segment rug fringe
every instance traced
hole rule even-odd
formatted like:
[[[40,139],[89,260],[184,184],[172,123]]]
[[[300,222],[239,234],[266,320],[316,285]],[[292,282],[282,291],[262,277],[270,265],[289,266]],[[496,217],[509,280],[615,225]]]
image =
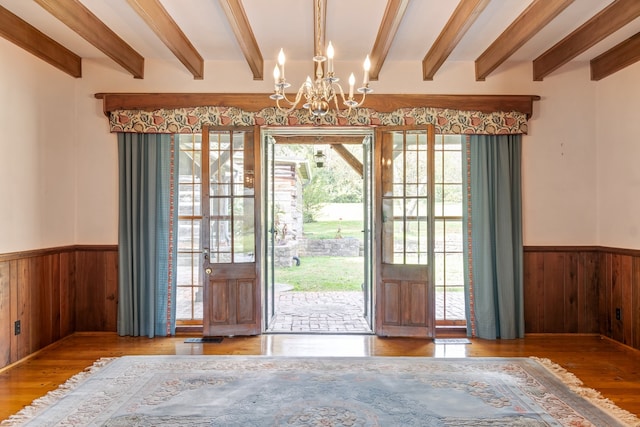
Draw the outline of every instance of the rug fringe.
[[[32,403],[25,407],[15,414],[0,422],[0,426],[6,427],[13,426],[19,426],[33,419],[41,410],[58,401],[81,383],[88,377],[104,367],[118,357],[106,357],[97,360],[93,364],[77,374],[73,376],[55,389],[50,391],[42,397],[35,399]]]
[[[558,364],[549,359],[532,356],[530,358],[536,361],[564,383],[574,392],[587,400],[613,417],[632,427],[640,427],[640,419],[634,414],[620,407],[596,390],[586,387],[583,382],[570,372]]]

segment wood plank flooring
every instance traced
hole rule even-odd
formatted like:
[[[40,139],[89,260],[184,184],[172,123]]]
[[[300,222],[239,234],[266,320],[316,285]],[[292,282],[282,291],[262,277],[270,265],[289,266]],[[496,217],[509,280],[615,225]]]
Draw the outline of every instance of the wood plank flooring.
[[[473,339],[471,345],[436,345],[430,340],[398,338],[380,338],[369,335],[272,335],[226,338],[220,343],[184,343],[186,336],[154,339],[122,337],[109,333],[76,333],[50,346],[17,364],[0,370],[0,419],[4,419],[21,409],[35,399],[54,389],[101,357],[114,357],[126,355],[181,354],[299,356],[386,356],[461,357],[524,357],[533,356],[549,358],[574,374],[588,387],[595,389],[621,407],[640,417],[640,352],[608,339],[593,335],[532,335],[524,339],[492,341]]]

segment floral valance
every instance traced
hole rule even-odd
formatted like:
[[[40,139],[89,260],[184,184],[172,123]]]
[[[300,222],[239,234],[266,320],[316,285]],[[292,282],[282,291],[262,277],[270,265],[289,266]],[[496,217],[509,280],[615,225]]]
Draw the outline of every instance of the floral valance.
[[[256,125],[279,126],[312,125],[365,126],[392,126],[433,124],[438,134],[527,134],[527,115],[517,112],[501,112],[485,113],[477,111],[464,111],[425,107],[401,108],[391,112],[380,112],[370,109],[362,108],[355,110],[347,117],[338,116],[332,111],[317,121],[305,110],[295,110],[288,114],[272,106],[256,112],[250,112],[234,107],[209,107],[162,109],[152,111],[132,110],[115,110],[110,113],[110,128],[112,132],[139,133],[199,133],[203,125],[218,126],[251,126]]]

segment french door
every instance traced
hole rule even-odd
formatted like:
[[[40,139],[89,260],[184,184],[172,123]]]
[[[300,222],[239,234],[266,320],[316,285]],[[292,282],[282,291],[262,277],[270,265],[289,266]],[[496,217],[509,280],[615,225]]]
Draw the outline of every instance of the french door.
[[[202,232],[204,292],[203,321],[203,336],[255,335],[261,333],[261,302],[258,270],[259,254],[256,249],[259,245],[260,179],[259,157],[259,132],[252,128],[211,128],[204,125],[202,139]]]
[[[433,230],[433,183],[431,178],[433,169],[433,155],[435,139],[433,126],[422,128],[398,128],[388,127],[378,130],[376,137],[375,163],[379,168],[376,178],[376,246],[376,334],[384,336],[435,337],[435,310],[433,268],[434,235]]]

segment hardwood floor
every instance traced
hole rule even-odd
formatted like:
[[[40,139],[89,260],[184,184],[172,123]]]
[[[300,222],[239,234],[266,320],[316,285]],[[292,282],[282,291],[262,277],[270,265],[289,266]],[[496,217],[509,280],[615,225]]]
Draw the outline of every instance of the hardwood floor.
[[[640,352],[611,340],[592,335],[534,335],[518,340],[491,341],[474,339],[470,345],[436,345],[430,340],[395,338],[380,338],[368,335],[272,335],[226,338],[220,343],[192,344],[184,342],[186,336],[167,338],[144,338],[122,337],[109,333],[77,333],[55,343],[25,360],[0,371],[0,419],[4,419],[39,397],[54,389],[101,357],[114,357],[126,355],[161,354],[203,354],[293,356],[414,356],[437,357],[522,357],[533,356],[549,358],[574,374],[588,387],[596,389],[619,406],[640,417]]]

